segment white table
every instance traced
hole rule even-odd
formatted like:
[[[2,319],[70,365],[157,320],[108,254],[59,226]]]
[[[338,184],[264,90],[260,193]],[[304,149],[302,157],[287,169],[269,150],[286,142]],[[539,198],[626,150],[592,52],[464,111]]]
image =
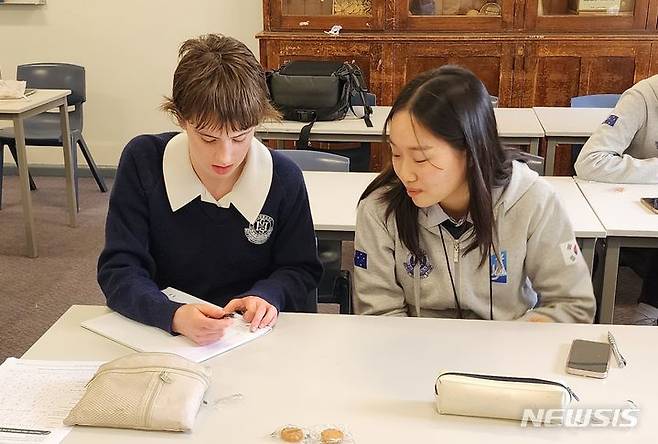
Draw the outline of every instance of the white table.
[[[610,114],[612,108],[581,108],[559,107],[534,107],[533,109],[545,133],[547,141],[546,170],[546,175],[553,175],[554,170],[556,146],[561,143],[568,144],[580,144],[585,143],[590,136],[597,128]]]
[[[637,247],[658,248],[658,214],[653,213],[641,204],[640,198],[658,196],[658,185],[626,184],[615,184],[584,181],[576,178],[576,182],[601,222],[607,234],[603,282],[602,302],[600,312],[600,323],[611,323],[613,318],[617,279],[619,256],[620,247]]]
[[[539,142],[544,136],[544,131],[532,108],[494,108],[497,124],[499,137],[503,143],[521,145],[528,145],[530,149],[530,153],[537,155],[539,150]]]
[[[357,443],[493,443],[518,444],[557,442],[608,444],[653,442],[658,414],[658,386],[655,382],[657,329],[633,326],[615,326],[611,328],[628,363],[627,368],[619,369],[612,358],[608,379],[599,380],[566,374],[564,369],[571,340],[577,338],[604,341],[609,327],[597,325],[554,324],[328,315],[282,314],[274,331],[262,338],[205,362],[212,368],[212,383],[205,397],[210,404],[201,408],[193,433],[184,434],[76,427],[65,440],[66,444],[171,442],[274,443],[269,433],[286,424],[341,424],[349,429]],[[632,429],[608,429],[520,428],[519,422],[439,415],[434,408],[434,384],[436,376],[443,371],[462,371],[545,378],[565,382],[582,400],[573,406],[605,407],[622,406],[628,398],[640,407],[639,425]],[[132,351],[78,326],[81,321],[105,313],[108,309],[97,306],[73,306],[25,353],[24,358],[67,360],[110,360]],[[242,397],[213,406],[215,401],[239,393]]]
[[[358,142],[363,143],[382,142],[384,125],[391,108],[390,106],[374,106],[371,118],[374,127],[367,127],[364,120],[355,116],[349,110],[344,120],[339,121],[317,122],[313,126],[309,140],[335,142]],[[499,136],[503,143],[522,145],[529,145],[532,153],[537,154],[540,139],[544,137],[544,131],[531,108],[494,108],[498,127]],[[284,120],[280,122],[266,122],[257,127],[256,136],[260,139],[285,140],[297,140],[302,127],[307,123]]]
[[[583,257],[587,263],[591,273],[593,269],[593,265],[596,240],[606,237],[606,231],[580,190],[572,177],[564,177],[546,176],[542,178],[547,181],[556,191],[568,215],[577,238],[581,240]]]
[[[303,174],[309,197],[309,201],[315,230],[319,239],[336,240],[353,240],[356,222],[356,210],[360,196],[369,184],[377,177],[378,173],[338,172],[323,172],[305,171]]]
[[[316,233],[320,239],[353,240],[356,223],[356,209],[359,198],[367,186],[377,177],[377,173],[314,172],[303,172],[309,196],[309,200]],[[582,241],[583,254],[591,271],[592,267],[596,239],[605,237],[606,232],[580,191],[571,177],[542,177],[555,188],[570,218],[576,237]]]
[[[67,96],[71,94],[71,90],[39,90],[26,99],[6,100],[0,100],[0,120],[4,119],[13,120],[18,158],[19,182],[24,216],[27,241],[27,256],[36,258],[38,254],[32,205],[29,186],[24,126],[24,119],[31,117],[54,108],[59,107],[62,135],[70,134],[70,129],[67,108]],[[72,150],[70,137],[63,136],[62,139],[64,147],[64,163],[66,182],[66,195],[68,210],[68,222],[71,227],[76,226],[77,208],[76,197],[73,182]]]

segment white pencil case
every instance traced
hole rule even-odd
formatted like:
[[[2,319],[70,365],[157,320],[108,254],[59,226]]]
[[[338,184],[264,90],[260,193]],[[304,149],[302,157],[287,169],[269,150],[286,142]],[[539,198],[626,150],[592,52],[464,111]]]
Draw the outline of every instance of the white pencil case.
[[[453,372],[444,372],[436,380],[435,389],[437,408],[440,414],[522,420],[525,409],[562,409],[568,407],[572,400],[578,398],[569,387],[559,382],[534,378],[501,376]]]

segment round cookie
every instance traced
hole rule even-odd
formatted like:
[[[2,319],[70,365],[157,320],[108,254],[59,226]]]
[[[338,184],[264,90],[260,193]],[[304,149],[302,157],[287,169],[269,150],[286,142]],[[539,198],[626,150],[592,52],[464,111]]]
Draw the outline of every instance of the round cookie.
[[[280,437],[283,441],[288,442],[302,442],[304,438],[304,432],[300,428],[294,427],[286,427],[280,430]]]
[[[328,428],[321,432],[321,440],[322,444],[339,444],[343,441],[344,433],[340,430],[332,428]]]

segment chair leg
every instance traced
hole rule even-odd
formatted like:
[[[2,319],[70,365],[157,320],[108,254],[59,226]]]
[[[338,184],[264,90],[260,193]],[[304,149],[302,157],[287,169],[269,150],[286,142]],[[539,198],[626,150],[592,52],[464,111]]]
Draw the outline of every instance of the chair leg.
[[[105,182],[92,157],[88,147],[81,133],[78,142],[78,143],[89,167],[98,185],[101,192],[107,192],[107,187]]]
[[[350,272],[342,269],[334,282],[333,296],[340,307],[340,314],[353,314],[352,301],[352,285]]]
[[[18,165],[18,158],[16,146],[17,145],[9,143],[8,146],[16,165]],[[31,191],[37,190],[37,187],[31,175],[28,170],[28,172],[30,188]]]
[[[76,201],[76,208],[78,213],[80,210],[80,204],[78,182],[77,146],[73,137],[70,144],[72,152],[71,153],[71,160],[73,168],[73,178],[74,186]]]
[[[0,211],[2,208],[2,192],[4,168],[4,144],[0,144]]]

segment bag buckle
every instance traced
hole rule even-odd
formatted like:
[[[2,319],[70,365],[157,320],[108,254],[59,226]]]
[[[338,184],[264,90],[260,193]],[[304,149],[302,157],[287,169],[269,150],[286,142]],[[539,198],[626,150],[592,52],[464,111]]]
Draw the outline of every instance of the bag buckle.
[[[307,110],[295,110],[296,116],[297,114],[297,118],[296,120],[304,122],[309,122],[314,120],[316,115],[315,111]]]

